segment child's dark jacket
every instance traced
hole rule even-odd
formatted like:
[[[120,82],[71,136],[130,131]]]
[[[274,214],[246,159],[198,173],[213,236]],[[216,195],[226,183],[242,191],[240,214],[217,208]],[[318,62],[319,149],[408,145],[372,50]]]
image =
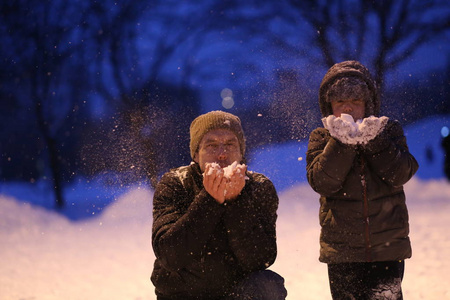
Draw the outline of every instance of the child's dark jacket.
[[[317,128],[310,135],[307,153],[307,178],[312,188],[320,194],[320,222],[321,228],[319,260],[326,263],[340,263],[402,260],[411,257],[411,248],[409,234],[408,214],[403,186],[417,171],[418,163],[409,152],[402,127],[397,121],[390,120],[379,134],[365,145],[347,145],[332,137],[326,128]],[[372,94],[366,101],[365,117],[378,116],[380,107],[380,99],[376,85],[367,69],[357,61],[346,61],[332,66],[322,80],[319,93],[319,105],[323,118],[333,114],[330,103],[326,99],[327,88],[336,80],[343,77],[355,77],[365,82]]]
[[[390,121],[382,133],[365,147],[352,145],[346,145],[331,137],[325,128],[318,128],[311,133],[307,153],[307,178],[312,188],[321,195],[320,200],[320,223],[322,227],[320,239],[320,261],[327,263],[334,263],[400,260],[411,257],[408,216],[403,185],[411,178],[418,168],[418,164],[408,150],[402,128],[398,122]]]

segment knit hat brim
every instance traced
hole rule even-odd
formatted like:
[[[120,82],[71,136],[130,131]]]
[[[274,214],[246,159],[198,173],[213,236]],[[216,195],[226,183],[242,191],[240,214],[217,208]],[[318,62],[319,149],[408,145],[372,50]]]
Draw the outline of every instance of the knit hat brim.
[[[198,150],[199,145],[204,135],[208,132],[215,129],[227,129],[231,131],[235,134],[238,139],[240,146],[240,150],[243,157],[245,153],[245,138],[240,119],[236,116],[230,113],[225,112],[221,111],[212,111],[205,114],[199,116],[191,122],[190,131],[190,150],[191,158],[194,159],[195,154]]]

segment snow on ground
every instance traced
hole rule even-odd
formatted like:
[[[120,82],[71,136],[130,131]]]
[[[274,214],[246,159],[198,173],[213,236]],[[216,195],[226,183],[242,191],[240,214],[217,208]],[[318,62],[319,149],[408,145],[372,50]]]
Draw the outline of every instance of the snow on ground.
[[[97,217],[78,221],[72,221],[54,212],[8,197],[0,197],[0,299],[122,299],[153,299],[152,287],[149,279],[153,256],[150,243],[151,221],[151,191],[137,188],[123,195],[113,204],[107,207],[102,214]]]
[[[75,221],[47,209],[7,196],[0,196],[0,299],[8,300],[43,299],[48,300],[73,299],[120,300],[155,299],[152,285],[149,279],[154,257],[150,246],[152,190],[136,186],[123,194],[96,217]],[[413,258],[406,261],[406,272],[403,284],[405,299],[450,299],[450,280],[446,273],[450,268],[450,262],[447,257],[450,252],[450,232],[447,227],[450,210],[450,184],[445,179],[424,181],[413,179],[406,187],[410,216]],[[317,300],[330,298],[325,264],[318,262],[318,242],[319,230],[317,212],[317,196],[304,182],[292,188],[280,193],[279,218],[277,224],[279,254],[276,262],[271,268],[285,277],[290,300],[305,299]]]
[[[66,196],[69,201],[66,209],[59,214],[48,205],[51,194],[41,182],[33,184],[0,184],[0,300],[69,300],[73,299],[122,300],[155,299],[152,285],[149,279],[154,258],[150,243],[151,229],[151,208],[152,190],[143,185],[137,185],[129,188],[111,187],[111,181],[88,181],[81,179],[67,190]],[[414,127],[408,134],[408,141],[421,166],[418,176],[414,178],[405,187],[410,214],[411,236],[413,247],[413,258],[407,261],[403,287],[405,299],[450,299],[450,280],[446,273],[450,268],[450,232],[447,228],[450,211],[450,183],[442,177],[440,152],[437,141],[429,124],[432,120],[426,120],[421,127]],[[277,227],[279,253],[277,260],[271,268],[285,277],[289,300],[308,299],[314,300],[331,299],[328,287],[326,265],[318,262],[319,243],[318,206],[318,195],[304,182],[304,146],[295,145],[269,146],[272,160],[266,160],[265,166],[255,158],[249,169],[255,170],[273,163],[270,176],[279,191],[280,203]],[[431,145],[434,160],[424,154],[424,145]],[[296,183],[292,170],[299,173]],[[424,135],[417,138],[414,132]],[[260,159],[266,155],[260,151]],[[441,125],[443,119],[436,118]]]

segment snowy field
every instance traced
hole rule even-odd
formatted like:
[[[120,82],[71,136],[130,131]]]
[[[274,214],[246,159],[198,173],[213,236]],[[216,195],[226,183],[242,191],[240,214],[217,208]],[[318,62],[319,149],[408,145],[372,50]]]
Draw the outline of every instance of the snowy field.
[[[112,187],[106,180],[89,182],[81,179],[66,190],[68,205],[60,214],[49,208],[50,193],[42,182],[32,184],[0,184],[0,300],[68,300],[72,299],[121,300],[156,299],[149,279],[154,258],[150,243],[151,229],[151,202],[153,191],[143,184],[125,188]],[[405,186],[410,218],[413,258],[407,261],[403,286],[405,299],[450,299],[450,278],[446,274],[450,267],[450,232],[448,228],[450,211],[450,183],[442,176],[442,152],[439,147],[439,136],[434,133],[443,124],[449,126],[449,117],[424,120],[406,130],[411,150],[421,165],[420,173]],[[277,225],[278,241],[278,259],[271,268],[285,277],[289,300],[309,299],[314,300],[331,299],[328,287],[326,265],[318,262],[319,239],[318,210],[318,197],[304,181],[304,144],[298,145],[280,145],[261,150],[251,162],[249,169],[260,171],[261,166],[272,170],[269,175],[279,189],[280,205]],[[293,169],[301,173],[296,182],[292,177]],[[264,151],[270,152],[272,160],[260,161],[265,157]],[[424,151],[425,147],[431,147],[431,157],[430,150]],[[292,160],[285,165],[287,157]]]

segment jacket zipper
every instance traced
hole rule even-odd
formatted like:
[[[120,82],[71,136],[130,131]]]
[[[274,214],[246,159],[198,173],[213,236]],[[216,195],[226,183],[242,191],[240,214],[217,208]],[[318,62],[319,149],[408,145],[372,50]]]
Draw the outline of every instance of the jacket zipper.
[[[366,261],[371,262],[372,260],[371,249],[370,232],[369,225],[370,227],[369,212],[369,206],[367,196],[367,184],[365,176],[365,162],[363,157],[361,157],[361,180],[363,191],[363,215],[365,243]]]

